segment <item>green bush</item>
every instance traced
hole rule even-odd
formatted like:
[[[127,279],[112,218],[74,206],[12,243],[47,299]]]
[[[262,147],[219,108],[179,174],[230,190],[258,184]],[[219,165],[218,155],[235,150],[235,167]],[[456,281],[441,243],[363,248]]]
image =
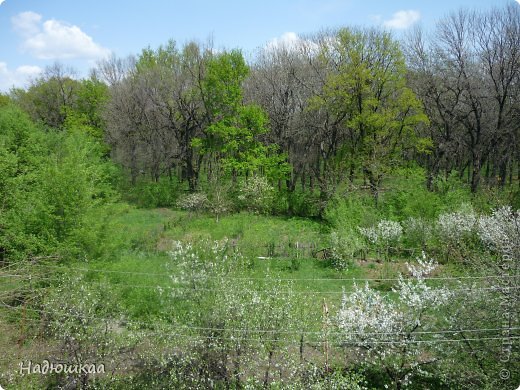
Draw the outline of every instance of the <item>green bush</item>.
[[[447,211],[454,211],[453,207],[457,207],[462,203],[471,201],[472,197],[470,190],[469,185],[460,180],[458,172],[452,171],[448,177],[441,175],[437,176],[434,182],[434,188],[436,193],[438,193],[442,200],[444,206]]]
[[[287,191],[275,189],[275,192],[272,207],[272,214],[277,215],[286,215],[288,214],[289,204]]]
[[[124,199],[138,207],[145,208],[170,207],[175,207],[179,193],[182,189],[182,185],[175,180],[171,180],[163,176],[158,182],[144,181],[139,181],[134,185],[124,184],[121,189]]]
[[[351,193],[344,197],[336,196],[333,200],[329,202],[325,211],[325,220],[333,227],[339,229],[347,227],[357,228],[359,226],[370,226],[376,224],[381,218],[381,213],[375,206],[373,200],[370,196]]]
[[[346,270],[353,261],[356,255],[360,252],[366,249],[365,242],[357,231],[351,228],[345,228],[338,231],[333,231],[330,236],[330,243],[332,258],[332,265],[339,270]]]
[[[287,199],[287,205],[289,214],[301,217],[315,217],[319,215],[319,195],[317,192],[313,193],[309,192],[304,192],[297,190],[288,194]]]
[[[510,205],[511,205],[513,209],[518,210],[520,209],[520,188],[519,190],[518,188],[510,192],[509,198],[510,196]]]
[[[418,248],[425,249],[427,243],[431,240],[434,230],[435,225],[433,221],[420,217],[410,217],[403,221],[404,235],[403,239],[404,243],[407,248],[418,249]]]
[[[77,129],[69,129],[64,131],[44,130],[37,127],[17,108],[10,106],[0,107],[0,196],[3,201],[0,207],[0,249],[9,259],[22,259],[27,257],[53,254],[72,255],[83,255],[87,247],[99,247],[97,242],[85,243],[97,235],[94,231],[97,228],[103,229],[103,223],[93,223],[92,216],[112,203],[117,197],[112,185],[117,172],[112,164],[104,159],[104,149],[94,138]]]
[[[424,174],[420,171],[414,170],[405,176],[401,176],[394,181],[394,185],[384,194],[381,204],[382,211],[387,218],[403,221],[411,217],[416,218],[431,219],[435,218],[443,210],[444,206],[442,199],[442,194],[430,191],[426,187]]]

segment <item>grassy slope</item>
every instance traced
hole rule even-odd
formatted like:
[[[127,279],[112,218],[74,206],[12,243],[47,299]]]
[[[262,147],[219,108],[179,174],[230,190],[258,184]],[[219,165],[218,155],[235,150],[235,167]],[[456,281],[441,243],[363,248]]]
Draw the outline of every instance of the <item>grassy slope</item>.
[[[271,278],[294,279],[294,288],[299,294],[317,292],[307,296],[319,311],[323,297],[333,305],[340,303],[342,289],[351,289],[354,279],[365,278],[394,278],[405,268],[403,262],[381,263],[373,261],[360,261],[345,271],[334,270],[326,261],[313,258],[311,252],[328,246],[328,233],[323,224],[303,219],[261,216],[243,213],[222,217],[219,222],[207,215],[192,215],[186,212],[163,209],[146,210],[138,209],[129,209],[117,218],[116,223],[118,227],[115,239],[125,242],[124,248],[117,257],[108,260],[77,264],[78,267],[94,270],[88,273],[81,271],[69,271],[82,274],[93,283],[111,284],[118,292],[121,302],[130,317],[138,320],[162,318],[170,308],[164,308],[164,300],[160,299],[157,287],[171,287],[170,276],[174,273],[168,253],[174,240],[191,241],[203,239],[220,240],[227,238],[233,241],[244,255],[253,259],[254,267],[243,271],[242,277],[263,279],[268,274]],[[373,285],[388,292],[393,284],[386,282],[374,282]],[[296,242],[304,246],[304,253],[297,260],[294,249]],[[273,251],[268,246],[274,244],[274,257],[266,258]],[[307,247],[314,244],[314,250]],[[102,269],[111,272],[97,272]]]
[[[135,319],[160,318],[164,313],[164,303],[159,297],[157,287],[171,287],[170,275],[174,273],[168,253],[174,240],[193,241],[202,239],[219,240],[229,238],[244,255],[253,260],[254,267],[244,270],[243,277],[264,278],[267,273],[273,278],[294,279],[295,291],[325,293],[316,295],[320,301],[325,297],[333,303],[339,303],[342,289],[350,289],[354,278],[394,278],[404,269],[402,261],[392,262],[359,261],[344,272],[335,270],[326,261],[313,258],[311,252],[328,246],[328,229],[324,224],[300,218],[288,218],[256,215],[245,213],[224,216],[217,222],[214,217],[207,215],[196,215],[168,209],[137,209],[128,207],[114,218],[110,239],[111,245],[120,249],[108,259],[94,261],[70,263],[63,266],[65,272],[85,279],[94,284],[108,284],[115,288],[122,305],[130,317]],[[392,284],[376,281],[373,285],[389,292]],[[303,253],[296,260],[295,244],[304,245]],[[5,285],[2,289],[9,289],[13,287]],[[271,258],[264,258],[274,254]]]
[[[165,209],[147,210],[130,209],[128,212],[118,217],[118,222],[128,244],[128,250],[122,252],[117,259],[88,263],[88,268],[117,271],[112,273],[90,272],[87,277],[94,282],[104,281],[119,287],[123,304],[131,316],[138,318],[149,315],[160,317],[164,310],[154,288],[144,288],[158,286],[167,287],[171,285],[169,276],[172,272],[169,266],[170,261],[167,253],[173,240],[190,241],[203,239],[220,240],[227,238],[233,240],[244,254],[254,259],[254,268],[244,273],[243,277],[262,278],[268,270],[273,277],[296,279],[328,279],[342,277],[358,277],[363,274],[356,268],[345,273],[336,271],[315,259],[303,258],[295,265],[292,257],[277,257],[269,259],[258,259],[258,257],[267,257],[269,251],[268,244],[275,243],[275,255],[283,255],[283,251],[290,251],[289,242],[293,245],[296,241],[307,244],[313,243],[317,246],[326,246],[326,240],[320,224],[300,219],[289,219],[245,214],[237,214],[224,217],[217,223],[213,217],[202,215],[191,215],[187,213]],[[341,291],[342,286],[351,283],[343,281],[334,282],[329,280],[311,283],[304,281],[295,284],[295,288],[302,291]],[[132,272],[137,274],[118,274],[119,271]],[[337,299],[340,294],[330,294]],[[156,275],[144,275],[149,272]]]
[[[328,246],[328,230],[323,224],[305,219],[261,216],[243,213],[222,217],[218,223],[213,217],[166,209],[137,209],[129,207],[115,217],[110,239],[120,250],[110,258],[94,261],[69,263],[63,266],[63,272],[76,275],[92,284],[109,285],[114,293],[113,299],[118,301],[124,316],[134,321],[146,322],[150,324],[169,320],[172,312],[196,310],[190,303],[171,302],[160,295],[157,287],[171,287],[170,276],[175,273],[168,254],[173,240],[191,241],[203,238],[214,240],[228,239],[235,240],[236,244],[245,255],[254,259],[254,267],[243,271],[243,277],[264,278],[267,274],[272,278],[295,279],[294,286],[300,297],[314,314],[308,329],[320,330],[322,323],[321,312],[324,297],[332,313],[340,303],[342,289],[348,290],[352,288],[354,278],[394,278],[404,269],[404,260],[389,262],[359,261],[345,271],[337,271],[324,261],[313,258],[308,254],[296,261],[289,245],[314,243],[317,249]],[[0,344],[8,346],[7,357],[35,356],[34,349],[44,351],[35,341],[27,340],[18,346],[16,339],[19,334],[17,322],[0,321],[4,334]],[[386,291],[391,289],[392,284],[387,282],[373,282],[372,285]],[[257,259],[269,255],[268,245],[275,243],[275,257],[268,259]],[[455,269],[444,267],[440,272],[452,274]],[[12,364],[3,359],[0,369]]]

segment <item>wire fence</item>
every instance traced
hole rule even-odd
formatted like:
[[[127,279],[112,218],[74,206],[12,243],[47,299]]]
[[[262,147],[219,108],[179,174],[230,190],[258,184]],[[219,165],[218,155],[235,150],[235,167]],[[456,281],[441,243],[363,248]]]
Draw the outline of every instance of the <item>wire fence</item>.
[[[333,337],[344,338],[336,345],[357,345],[365,343],[374,344],[409,344],[457,342],[497,340],[511,340],[520,338],[520,334],[513,332],[520,330],[520,327],[481,328],[465,329],[442,329],[423,331],[418,330],[383,332],[368,331],[362,332],[314,331],[302,329],[268,329],[225,327],[208,327],[186,324],[164,323],[155,323],[133,320],[95,316],[91,316],[15,306],[0,303],[0,307],[11,311],[36,313],[46,316],[46,321],[62,321],[66,319],[81,320],[85,325],[89,322],[106,323],[122,323],[129,331],[148,336],[169,336],[224,340],[245,341],[280,342],[293,342],[300,343],[303,336]],[[23,322],[42,324],[42,319],[23,318]],[[308,338],[306,343],[320,343],[324,341]],[[150,326],[163,328],[162,330],[142,329]],[[363,338],[357,341],[351,340],[355,335]],[[264,335],[273,335],[277,338],[267,339]],[[470,338],[461,336],[466,334],[474,334]],[[431,339],[418,338],[426,336],[436,337]],[[474,336],[479,333],[492,335]],[[222,331],[226,334],[214,335]],[[287,338],[292,335],[298,338]],[[205,334],[207,331],[210,335]]]
[[[335,281],[366,282],[396,282],[402,279],[398,277],[388,278],[384,277],[380,278],[376,277],[371,278],[355,277],[356,276],[348,277],[312,278],[288,278],[272,276],[253,277],[243,276],[232,276],[228,275],[218,276],[206,275],[200,278],[209,279],[225,279],[246,280],[295,281],[322,281],[331,282]],[[32,266],[33,270],[40,268],[58,270],[68,272],[87,272],[126,275],[163,277],[170,278],[176,274],[172,271],[154,272],[131,271],[108,269],[89,267],[76,267],[64,265],[40,264],[36,264]],[[428,276],[422,277],[422,280],[429,281],[450,281],[479,280],[520,279],[520,275],[498,274],[493,275],[476,275],[442,276]],[[17,274],[13,273],[7,274],[2,274],[2,269],[0,269],[0,278],[6,278],[10,277],[31,279],[32,275],[27,273]]]
[[[286,282],[293,284],[290,289],[278,290],[278,294],[290,296],[292,295],[338,297],[357,291],[355,283],[377,283],[382,282],[399,283],[405,280],[408,276],[372,278],[349,277],[309,278],[292,278],[273,276],[206,275],[199,278],[195,276],[184,284],[175,281],[175,272],[166,270],[159,272],[136,271],[102,268],[91,266],[80,267],[46,262],[60,259],[52,258],[39,258],[29,262],[12,263],[0,269],[0,307],[11,315],[12,321],[17,318],[12,315],[18,313],[18,320],[27,323],[42,323],[42,318],[65,319],[76,319],[84,321],[121,322],[130,331],[151,335],[185,338],[225,339],[251,341],[259,341],[249,335],[277,334],[277,338],[271,340],[263,337],[263,341],[281,342],[283,335],[307,336],[307,343],[320,343],[320,340],[311,340],[310,336],[345,336],[340,332],[303,329],[270,329],[223,327],[203,327],[191,324],[160,323],[167,330],[141,329],[157,325],[149,322],[124,319],[87,316],[40,309],[31,306],[27,296],[41,288],[44,292],[47,286],[60,284],[65,280],[70,282],[70,277],[82,279],[89,284],[111,288],[136,289],[150,289],[162,294],[166,291],[181,292],[226,293],[226,288],[218,288],[218,281],[234,280],[263,283]],[[368,340],[353,341],[348,339],[355,336],[376,337],[369,342],[379,344],[409,343],[414,344],[456,343],[460,342],[504,340],[506,331],[508,340],[520,338],[516,333],[520,328],[516,327],[498,328],[442,329],[412,332],[414,337],[410,338],[411,334],[404,332],[350,332],[347,339],[341,340],[337,345],[358,345]],[[452,282],[457,283],[456,287],[451,286],[449,291],[471,293],[494,292],[518,294],[520,275],[496,274],[492,275],[426,276],[421,279],[425,282],[437,282],[442,287]],[[315,243],[296,242],[285,245],[266,244],[255,247],[267,250],[267,258],[273,258],[277,256],[316,257],[320,250]],[[131,284],[124,281],[128,276],[164,278],[161,283],[151,284]],[[328,285],[339,283],[336,288],[328,290],[312,290],[312,282],[323,282]],[[123,281],[85,279],[89,275],[108,275],[122,277]],[[210,288],[193,282],[216,281]],[[27,318],[27,312],[40,315],[41,319]],[[302,283],[306,288],[294,289],[295,283]],[[456,337],[464,334],[479,335],[479,337]],[[206,335],[205,333],[225,332],[225,335]],[[237,247],[239,243],[231,241],[230,246]],[[68,275],[69,279],[63,279],[60,273]],[[302,342],[299,338],[293,342]]]

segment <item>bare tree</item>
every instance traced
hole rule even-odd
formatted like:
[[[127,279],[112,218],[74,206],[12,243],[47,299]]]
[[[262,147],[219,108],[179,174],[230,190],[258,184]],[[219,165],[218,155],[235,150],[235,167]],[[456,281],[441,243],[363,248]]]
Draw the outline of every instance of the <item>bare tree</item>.
[[[211,51],[207,48],[201,48],[197,43],[189,43],[179,51],[172,40],[165,46],[161,46],[157,50],[145,49],[135,61],[124,61],[113,58],[101,64],[99,72],[111,83],[112,98],[106,108],[106,116],[109,132],[109,141],[113,146],[120,161],[130,168],[132,181],[136,180],[138,170],[148,171],[156,182],[166,171],[172,178],[172,169],[177,166],[180,170],[179,176],[188,181],[191,191],[196,188],[201,158],[195,155],[192,145],[192,140],[201,133],[207,122],[207,117],[201,87],[201,81],[204,74],[204,61]]]
[[[438,23],[436,34],[427,40],[417,31],[409,38],[407,43],[408,63],[412,70],[412,82],[415,90],[420,96],[431,119],[431,134],[436,146],[430,166],[431,176],[436,175],[442,165],[447,172],[456,167],[462,173],[467,170],[472,191],[476,191],[481,183],[482,170],[485,166],[488,183],[493,184],[498,173],[501,186],[505,183],[508,171],[511,178],[517,156],[519,126],[515,116],[518,111],[518,102],[520,62],[520,13],[516,5],[510,4],[503,8],[496,8],[486,12],[460,10],[449,15]]]
[[[277,144],[286,155],[293,168],[292,177],[286,181],[287,189],[291,192],[295,190],[297,181],[300,177],[303,188],[306,183],[306,174],[309,170],[312,158],[310,149],[311,145],[310,139],[311,135],[310,116],[308,110],[308,104],[313,92],[312,86],[308,85],[311,71],[309,64],[309,46],[315,45],[310,38],[300,38],[299,40],[290,44],[282,44],[275,46],[266,46],[260,50],[252,67],[251,75],[246,85],[246,100],[258,104],[269,114],[271,132],[267,136],[267,142]]]

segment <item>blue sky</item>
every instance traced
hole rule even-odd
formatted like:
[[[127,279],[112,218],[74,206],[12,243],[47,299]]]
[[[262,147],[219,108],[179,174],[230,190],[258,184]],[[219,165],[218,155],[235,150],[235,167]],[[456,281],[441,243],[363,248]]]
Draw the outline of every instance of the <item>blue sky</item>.
[[[216,48],[240,48],[248,55],[273,40],[292,40],[299,34],[313,33],[323,28],[351,25],[362,26],[382,26],[393,31],[398,36],[417,23],[430,30],[441,16],[461,7],[487,9],[494,5],[500,6],[514,0],[397,0],[393,1],[377,0],[265,0],[261,1],[157,0],[138,1],[124,0],[0,0],[0,91],[6,91],[13,85],[24,87],[30,78],[38,75],[44,67],[57,61],[75,68],[80,76],[86,76],[89,70],[99,59],[112,53],[120,57],[138,53],[146,46],[156,47],[172,39],[182,44],[190,40],[206,41],[211,36]]]

